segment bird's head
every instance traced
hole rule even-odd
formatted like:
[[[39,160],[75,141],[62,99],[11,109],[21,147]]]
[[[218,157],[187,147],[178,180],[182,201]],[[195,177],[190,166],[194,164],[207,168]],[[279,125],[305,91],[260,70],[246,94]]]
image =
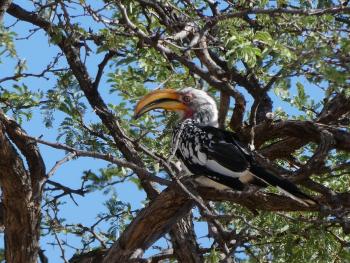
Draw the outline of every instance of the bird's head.
[[[135,111],[135,118],[137,118],[149,111],[155,109],[163,109],[177,112],[183,120],[186,119],[193,119],[204,125],[217,126],[218,124],[218,112],[215,100],[204,91],[189,87],[177,91],[170,89],[162,89],[154,91],[148,94],[141,99],[136,106]]]

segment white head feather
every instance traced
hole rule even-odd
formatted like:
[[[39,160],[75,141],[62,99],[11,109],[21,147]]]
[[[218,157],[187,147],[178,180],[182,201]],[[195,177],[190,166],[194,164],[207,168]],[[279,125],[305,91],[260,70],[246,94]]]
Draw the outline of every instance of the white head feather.
[[[216,103],[214,99],[204,91],[190,87],[185,87],[178,92],[184,96],[188,95],[191,99],[187,104],[193,112],[193,115],[190,117],[193,119],[204,125],[207,125],[217,127],[218,125],[218,111]],[[184,118],[188,118],[187,116],[183,116]]]

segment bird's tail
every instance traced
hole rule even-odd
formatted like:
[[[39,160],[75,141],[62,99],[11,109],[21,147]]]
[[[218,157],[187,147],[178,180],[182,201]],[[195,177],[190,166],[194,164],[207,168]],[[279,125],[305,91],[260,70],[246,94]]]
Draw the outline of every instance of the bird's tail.
[[[249,169],[258,182],[256,183],[259,185],[263,184],[270,185],[276,187],[280,191],[291,198],[301,203],[306,206],[312,206],[317,204],[317,202],[306,194],[301,191],[296,185],[287,179],[275,175],[264,168],[258,165],[254,165]]]

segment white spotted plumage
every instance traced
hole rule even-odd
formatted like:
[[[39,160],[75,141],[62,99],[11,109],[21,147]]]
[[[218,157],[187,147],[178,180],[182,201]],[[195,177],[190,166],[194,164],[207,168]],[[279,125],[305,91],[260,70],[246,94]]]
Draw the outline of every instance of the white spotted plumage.
[[[236,172],[228,169],[220,164],[215,160],[208,158],[207,154],[204,151],[204,147],[210,148],[211,144],[211,140],[213,139],[214,135],[210,133],[206,133],[202,131],[199,124],[195,120],[187,119],[182,123],[175,128],[173,135],[173,148],[176,144],[176,138],[178,141],[177,145],[179,145],[178,151],[181,158],[185,162],[184,165],[193,164],[197,164],[202,166],[213,172],[235,178],[238,178],[245,175],[249,171],[242,171]],[[215,176],[211,175],[207,175],[212,179],[215,179]]]

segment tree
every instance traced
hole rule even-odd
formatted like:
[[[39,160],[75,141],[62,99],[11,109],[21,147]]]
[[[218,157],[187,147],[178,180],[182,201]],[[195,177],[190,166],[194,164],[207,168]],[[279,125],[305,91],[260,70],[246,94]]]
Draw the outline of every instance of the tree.
[[[0,4],[1,38],[1,64],[10,60],[16,62],[12,75],[0,77],[0,178],[2,193],[1,217],[5,235],[5,256],[8,263],[49,261],[39,245],[40,235],[49,234],[62,252],[62,259],[67,262],[64,252],[68,245],[57,236],[63,232],[80,237],[82,242],[71,262],[158,262],[162,260],[182,262],[310,262],[343,262],[349,260],[350,206],[349,177],[350,127],[350,22],[348,2],[328,1],[158,1],[138,0],[126,1],[49,0],[21,2],[4,1]],[[163,114],[147,115],[136,121],[132,119],[134,103],[151,89],[164,86],[177,88],[190,86],[207,89],[219,102],[221,127],[233,130],[242,141],[255,149],[256,156],[263,165],[290,179],[318,201],[320,205],[307,207],[269,188],[261,191],[251,187],[242,192],[206,188],[179,172],[174,158],[170,158],[169,139],[175,118]],[[61,198],[65,196],[86,195],[94,191],[105,191],[117,183],[121,183],[133,181],[146,193],[145,208],[135,212],[128,202],[112,198],[107,202],[108,213],[97,213],[97,222],[90,226],[66,223],[60,215]],[[45,32],[41,44],[56,47],[57,55],[41,72],[33,72],[15,50],[17,41],[29,41],[36,32]],[[82,157],[106,160],[109,164],[98,173],[87,170],[81,177],[82,187],[74,190],[51,177],[65,162]],[[37,115],[42,115],[47,129],[56,128],[57,141],[49,141],[45,137],[48,131],[43,131],[43,137],[36,137],[21,127]],[[49,169],[38,145],[44,145],[67,152],[66,156]],[[208,246],[200,246],[194,227],[200,221],[206,222],[209,230]],[[14,24],[6,23],[11,16],[20,26],[29,24],[32,28],[29,35],[15,39]],[[148,258],[142,255],[161,237],[166,237],[170,244]],[[52,88],[31,86],[30,78],[55,80]],[[108,93],[121,100],[119,104],[108,103]],[[59,113],[65,115],[59,125],[53,124]],[[107,231],[98,230],[98,224],[110,225]]]

